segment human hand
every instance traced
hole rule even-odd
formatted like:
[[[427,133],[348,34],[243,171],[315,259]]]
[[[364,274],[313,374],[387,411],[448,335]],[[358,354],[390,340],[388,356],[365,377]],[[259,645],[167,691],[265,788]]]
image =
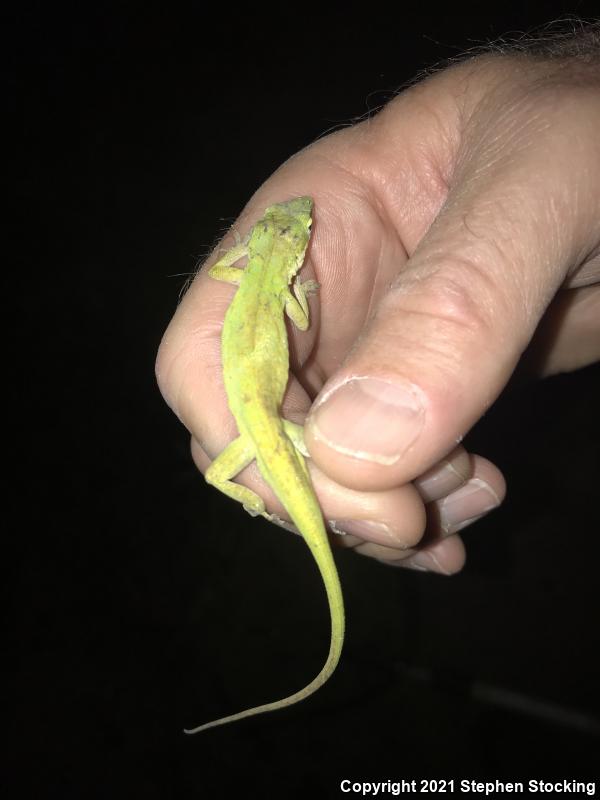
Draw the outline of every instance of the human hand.
[[[315,199],[315,224],[303,277],[312,272],[322,286],[317,301],[311,300],[312,325],[304,334],[291,330],[291,379],[282,415],[297,422],[305,422],[314,484],[326,518],[347,535],[337,541],[388,563],[451,573],[460,569],[466,556],[458,531],[500,503],[506,491],[503,476],[494,465],[457,444],[503,390],[523,351],[534,340],[542,374],[574,369],[600,357],[600,48],[593,59],[565,55],[554,60],[522,54],[481,56],[442,72],[402,93],[373,119],[320,140],[283,165],[252,198],[237,227],[244,234],[268,204],[306,193]],[[225,402],[220,370],[220,331],[233,288],[210,280],[204,271],[197,276],[165,334],[156,365],[161,391],[192,435],[192,454],[201,471],[236,433]],[[269,509],[282,516],[282,509],[252,466],[239,479],[263,495]]]

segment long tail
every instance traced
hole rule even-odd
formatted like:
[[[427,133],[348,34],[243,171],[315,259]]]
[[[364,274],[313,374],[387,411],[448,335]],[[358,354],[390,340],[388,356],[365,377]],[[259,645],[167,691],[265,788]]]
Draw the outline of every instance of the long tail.
[[[312,553],[320,572],[326,590],[331,620],[331,631],[330,648],[326,662],[316,677],[306,686],[293,694],[282,699],[251,708],[207,723],[184,732],[191,735],[222,725],[256,715],[281,709],[292,705],[305,699],[318,690],[330,677],[338,664],[343,644],[345,627],[345,617],[342,591],[337,570],[317,500],[309,483],[311,501],[308,500],[304,479],[293,488],[288,486],[284,492],[281,487],[274,487],[281,498],[285,500],[286,509],[301,532]],[[307,474],[306,466],[302,463],[303,471]]]

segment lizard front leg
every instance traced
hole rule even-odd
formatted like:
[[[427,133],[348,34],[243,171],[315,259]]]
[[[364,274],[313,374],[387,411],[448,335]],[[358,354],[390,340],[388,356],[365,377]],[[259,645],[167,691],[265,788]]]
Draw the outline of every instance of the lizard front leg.
[[[232,265],[240,259],[248,255],[248,238],[228,250],[225,253],[209,270],[208,274],[212,278],[237,285],[239,284],[244,270]]]
[[[298,275],[294,280],[293,289],[293,294],[288,289],[285,299],[285,312],[299,330],[304,331],[308,329],[309,325],[309,307],[307,298],[309,294],[317,291],[319,287],[319,283],[313,280],[308,280],[303,282]]]

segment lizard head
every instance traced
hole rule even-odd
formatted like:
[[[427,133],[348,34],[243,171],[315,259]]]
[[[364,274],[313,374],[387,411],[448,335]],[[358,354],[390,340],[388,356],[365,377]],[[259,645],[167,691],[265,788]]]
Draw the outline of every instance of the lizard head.
[[[290,265],[287,277],[290,281],[301,267],[304,260],[304,256],[310,237],[312,221],[311,215],[313,204],[312,198],[308,196],[301,196],[285,202],[277,204],[272,207],[278,222],[280,235],[290,240],[295,256]]]
[[[282,209],[297,222],[309,229],[312,222],[311,215],[313,204],[312,198],[308,196],[301,196],[280,204]]]

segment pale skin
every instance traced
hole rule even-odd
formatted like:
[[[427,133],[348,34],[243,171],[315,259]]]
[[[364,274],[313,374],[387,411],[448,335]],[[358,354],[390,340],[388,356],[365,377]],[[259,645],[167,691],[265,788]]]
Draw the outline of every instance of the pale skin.
[[[234,227],[237,234],[246,234],[270,204],[305,194],[315,198],[314,225],[302,275],[319,283],[319,294],[311,302],[311,324],[305,332],[290,325],[291,377],[282,405],[281,417],[304,425],[310,474],[333,543],[393,566],[451,574],[461,570],[466,555],[459,531],[496,507],[505,495],[505,478],[491,461],[466,451],[459,441],[501,393],[525,349],[535,352],[534,366],[541,375],[574,370],[600,358],[600,63],[530,60],[520,56],[480,57],[433,76],[398,96],[374,119],[325,137],[283,165],[257,192]],[[157,358],[157,375],[164,397],[191,433],[193,459],[202,473],[239,433],[225,401],[221,362],[221,330],[235,288],[202,270],[191,285],[166,332]],[[268,512],[287,521],[286,511],[252,462],[235,480],[263,498]],[[237,241],[233,233],[207,263],[214,265]]]
[[[231,480],[255,460],[261,474],[303,536],[317,563],[326,589],[331,619],[330,651],[323,668],[311,683],[290,696],[209,722],[185,732],[192,734],[262,713],[277,710],[303,700],[319,688],[332,674],[339,660],[344,636],[344,611],[342,593],[325,526],[306,464],[302,427],[281,417],[280,410],[288,379],[289,361],[284,312],[299,330],[306,331],[309,326],[308,294],[317,290],[316,281],[303,282],[297,273],[302,266],[310,236],[312,198],[301,197],[268,207],[245,241],[228,250],[209,271],[209,277],[238,286],[224,320],[221,342],[223,377],[230,410],[236,422],[238,434],[208,468],[205,475],[207,481],[243,506],[252,516],[261,515],[272,521],[261,495]],[[244,270],[234,266],[243,258],[248,259]]]

